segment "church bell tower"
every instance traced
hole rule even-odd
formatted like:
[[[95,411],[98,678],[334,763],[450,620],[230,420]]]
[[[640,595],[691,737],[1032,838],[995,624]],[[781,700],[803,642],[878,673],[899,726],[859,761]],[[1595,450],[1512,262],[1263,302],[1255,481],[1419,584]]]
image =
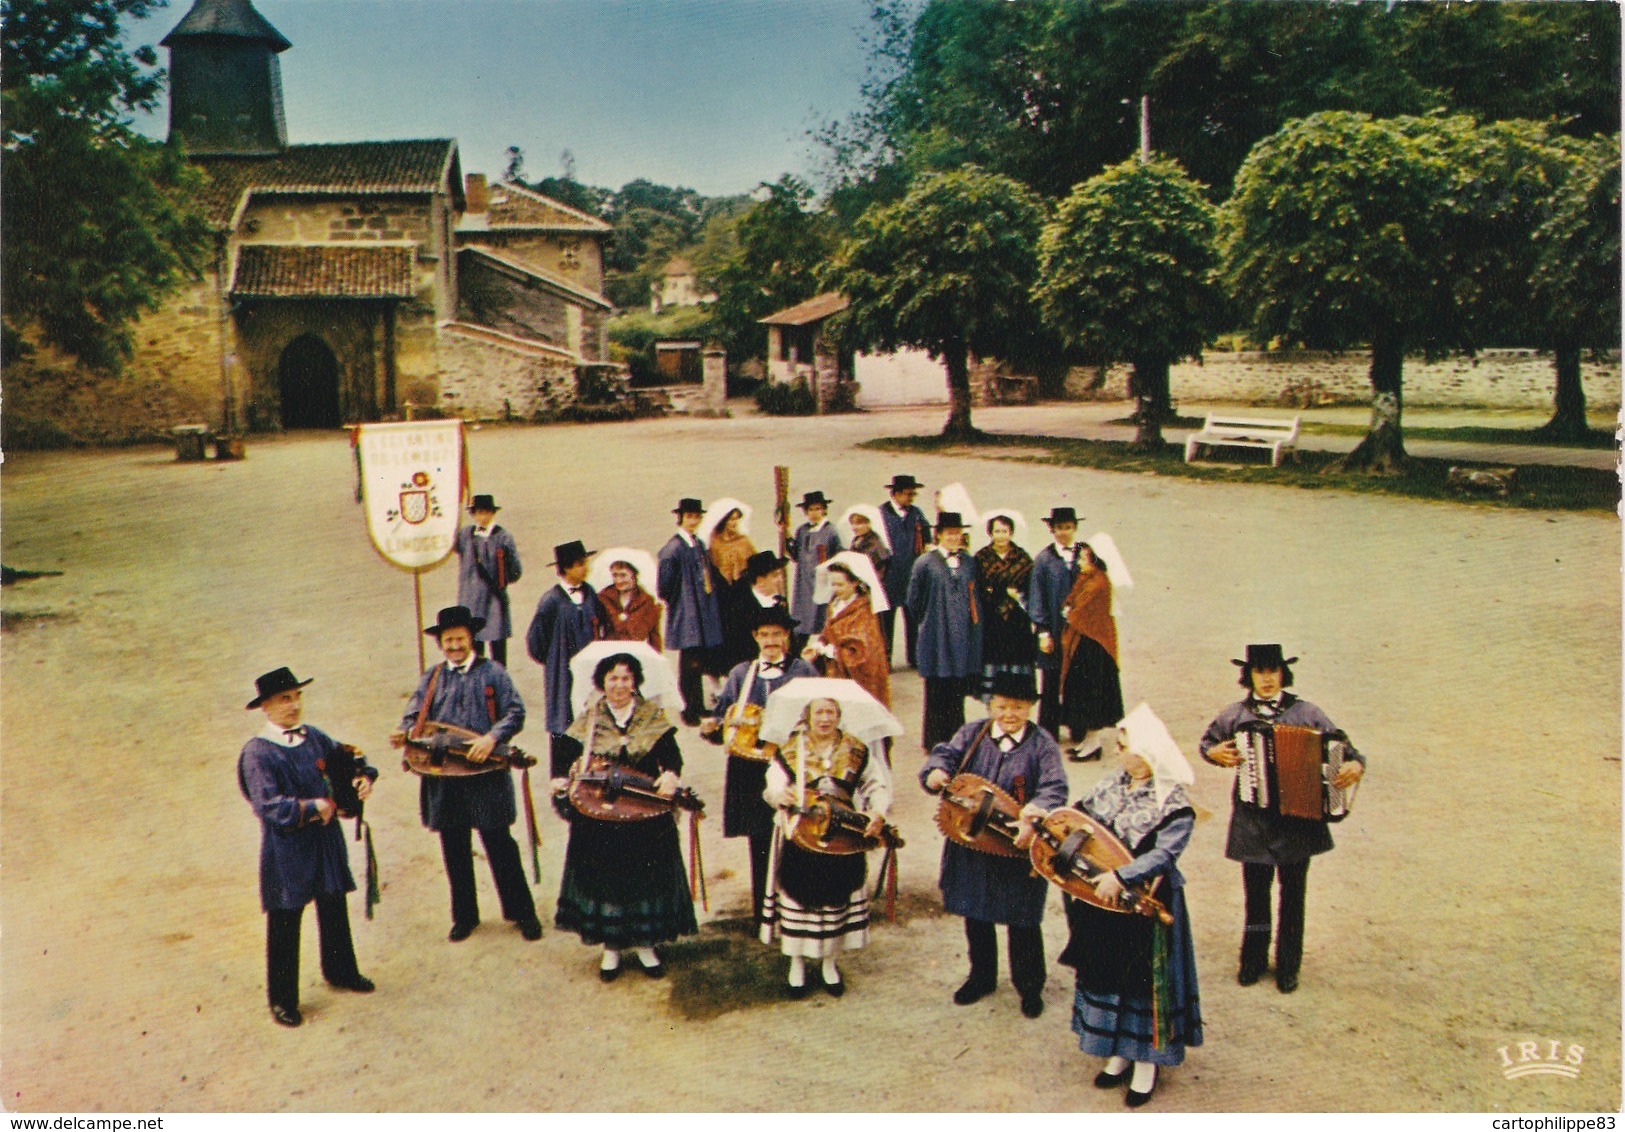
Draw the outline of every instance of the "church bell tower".
[[[281,152],[287,145],[278,54],[292,46],[254,7],[251,0],[196,0],[189,12],[160,43],[170,51],[170,139],[182,142],[190,155],[261,155]]]

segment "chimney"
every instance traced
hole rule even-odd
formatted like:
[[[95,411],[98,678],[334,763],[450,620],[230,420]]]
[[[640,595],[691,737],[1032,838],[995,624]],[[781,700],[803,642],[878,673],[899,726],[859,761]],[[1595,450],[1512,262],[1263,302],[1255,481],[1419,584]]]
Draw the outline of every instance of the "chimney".
[[[465,196],[467,213],[478,215],[489,213],[489,201],[486,174],[468,173],[465,177]]]

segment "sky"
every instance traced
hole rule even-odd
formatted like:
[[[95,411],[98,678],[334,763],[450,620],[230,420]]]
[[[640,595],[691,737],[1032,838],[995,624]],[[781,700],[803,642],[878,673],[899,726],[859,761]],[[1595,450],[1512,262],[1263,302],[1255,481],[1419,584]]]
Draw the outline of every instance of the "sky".
[[[869,5],[863,0],[255,0],[255,7],[294,45],[280,56],[288,137],[293,143],[450,137],[458,139],[464,171],[501,175],[509,145],[522,147],[528,180],[562,173],[561,151],[572,152],[578,181],[615,188],[638,177],[715,196],[747,192],[786,173],[811,176],[819,163],[808,129],[857,109],[864,70]],[[155,44],[183,17],[193,0],[170,0],[170,6],[126,29],[126,45]],[[137,127],[159,138],[167,132],[167,104]]]

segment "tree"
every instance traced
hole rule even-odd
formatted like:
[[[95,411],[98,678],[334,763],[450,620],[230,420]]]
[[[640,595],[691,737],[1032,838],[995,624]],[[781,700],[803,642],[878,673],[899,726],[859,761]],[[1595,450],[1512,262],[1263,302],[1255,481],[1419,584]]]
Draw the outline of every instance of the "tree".
[[[130,113],[154,108],[164,79],[150,47],[127,53],[120,40],[120,18],[141,18],[163,5],[163,0],[4,0],[0,7],[5,33],[0,62],[0,109],[5,169],[0,184],[0,270],[8,340],[32,331],[94,368],[116,369],[132,351],[130,324],[143,311],[154,310],[179,279],[194,273],[208,245],[208,228],[194,201],[202,180],[174,148],[147,140],[130,129]]]
[[[1136,447],[1156,451],[1162,446],[1161,426],[1169,413],[1169,367],[1178,358],[1197,355],[1222,322],[1224,296],[1217,283],[1216,210],[1203,196],[1203,187],[1189,178],[1175,161],[1160,159],[1144,163],[1130,159],[1076,187],[1045,226],[1039,241],[1039,282],[1033,294],[1045,318],[1069,343],[1133,365],[1132,387],[1138,400]]]
[[[1412,348],[1437,356],[1468,340],[1450,273],[1448,241],[1454,195],[1471,172],[1447,161],[1433,131],[1408,129],[1405,119],[1375,120],[1364,114],[1327,112],[1296,120],[1254,147],[1235,178],[1235,193],[1222,212],[1222,278],[1258,337],[1336,350],[1368,344],[1373,401],[1369,434],[1343,462],[1347,468],[1396,471],[1405,461],[1401,417],[1404,356]]]
[[[968,355],[997,356],[1032,316],[1028,295],[1035,276],[1035,246],[1043,215],[1036,199],[1016,181],[969,166],[955,172],[925,176],[898,203],[872,206],[860,217],[825,278],[826,287],[844,292],[850,303],[835,329],[854,345],[891,350],[906,346],[923,349],[945,366],[951,408],[942,435],[966,440],[977,435],[972,422]]]
[[[1553,338],[1556,375],[1555,413],[1545,429],[1557,437],[1570,439],[1586,435],[1585,399],[1580,377],[1581,350],[1586,347],[1613,347],[1619,344],[1621,325],[1621,179],[1620,138],[1599,138],[1583,153],[1557,196],[1551,217],[1534,233],[1538,256],[1532,278],[1534,300]]]

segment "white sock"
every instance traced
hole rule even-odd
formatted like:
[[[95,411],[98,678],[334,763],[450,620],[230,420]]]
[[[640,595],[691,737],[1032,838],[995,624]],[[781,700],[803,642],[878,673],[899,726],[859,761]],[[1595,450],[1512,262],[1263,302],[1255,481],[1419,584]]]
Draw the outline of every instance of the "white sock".
[[[800,956],[792,956],[790,962],[788,982],[791,987],[800,987],[805,985],[805,958]]]
[[[658,965],[660,961],[654,949],[650,947],[639,947],[634,949],[635,954],[641,964],[646,967],[654,967]]]
[[[621,953],[617,950],[605,948],[601,960],[601,969],[606,970],[616,970],[620,965]]]
[[[841,982],[841,977],[834,956],[822,960],[822,976],[825,983],[831,985]]]
[[[1149,1093],[1154,1087],[1156,1082],[1157,1066],[1153,1063],[1136,1061],[1134,1065],[1134,1071],[1129,1086],[1131,1090],[1141,1093]]]
[[[1129,1059],[1121,1056],[1114,1055],[1104,1064],[1103,1071],[1108,1074],[1115,1076],[1123,1073],[1131,1064]]]

